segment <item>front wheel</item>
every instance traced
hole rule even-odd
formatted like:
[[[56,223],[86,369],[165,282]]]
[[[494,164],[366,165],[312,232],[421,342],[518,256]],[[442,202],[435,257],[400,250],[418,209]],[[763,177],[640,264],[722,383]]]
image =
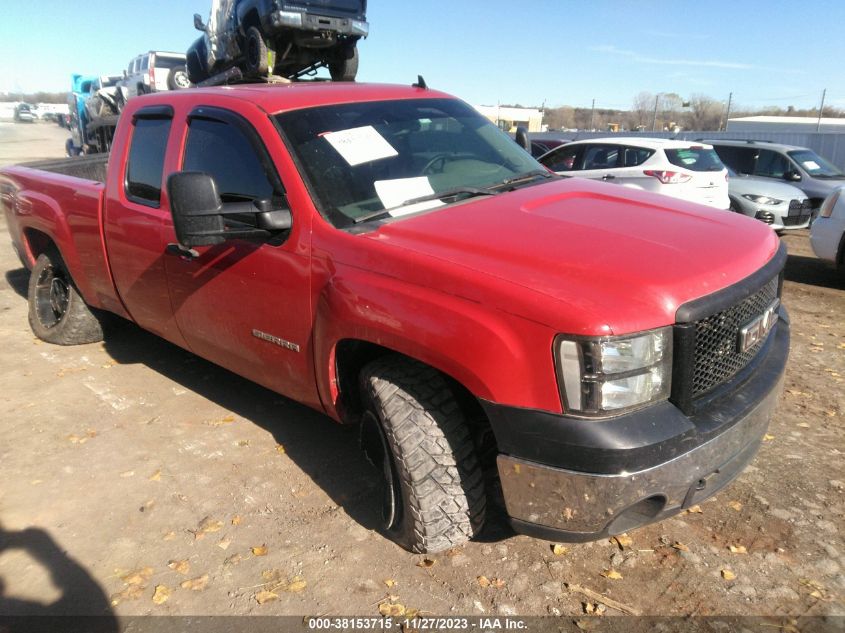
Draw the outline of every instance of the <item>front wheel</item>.
[[[445,378],[433,368],[400,356],[387,356],[372,362],[362,370],[360,385],[364,411],[362,418],[362,444],[369,461],[381,472],[383,485],[382,504],[383,530],[388,537],[407,550],[419,553],[436,553],[466,542],[479,533],[485,520],[486,500],[482,471],[463,414]]]
[[[93,343],[103,340],[103,331],[101,323],[84,301],[75,286],[62,259],[56,252],[42,254],[38,257],[32,270],[28,286],[29,322],[34,334],[42,340],[59,345],[73,345]]]

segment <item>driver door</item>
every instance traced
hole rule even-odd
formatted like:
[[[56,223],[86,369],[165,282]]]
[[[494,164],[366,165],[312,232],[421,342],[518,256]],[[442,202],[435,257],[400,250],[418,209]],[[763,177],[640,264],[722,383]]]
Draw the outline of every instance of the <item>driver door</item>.
[[[189,347],[194,353],[278,392],[301,401],[313,401],[315,388],[311,360],[310,256],[307,242],[310,231],[303,224],[307,215],[292,210],[293,228],[262,241],[231,239],[219,245],[195,247],[193,253],[176,247],[171,215],[166,231],[172,243],[165,258],[170,297],[178,326]],[[271,199],[278,203],[286,201],[284,186],[262,139],[248,120],[223,108],[200,107],[188,116],[181,170],[204,172],[214,177],[223,203]],[[236,219],[248,223],[252,218],[245,216]]]

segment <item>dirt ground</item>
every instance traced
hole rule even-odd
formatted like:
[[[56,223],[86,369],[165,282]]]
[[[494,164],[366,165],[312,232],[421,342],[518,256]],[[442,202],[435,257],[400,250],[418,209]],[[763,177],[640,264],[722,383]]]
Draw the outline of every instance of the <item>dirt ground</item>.
[[[647,615],[845,615],[845,581],[843,427],[845,420],[845,279],[813,257],[806,230],[784,238],[790,251],[784,297],[792,319],[793,340],[786,387],[762,450],[750,468],[732,485],[695,511],[634,532],[616,542],[577,543],[555,551],[550,543],[515,535],[496,517],[478,541],[431,558],[408,554],[376,532],[375,476],[359,453],[353,431],[195,357],[127,323],[117,328],[103,344],[64,348],[36,341],[27,324],[26,289],[28,278],[11,249],[5,223],[0,223],[0,405],[4,414],[0,458],[0,613],[51,613],[193,615],[353,614],[377,616],[382,603],[434,614],[581,615],[601,600],[585,597],[574,584]],[[0,163],[61,154],[66,133],[55,126],[0,124]]]

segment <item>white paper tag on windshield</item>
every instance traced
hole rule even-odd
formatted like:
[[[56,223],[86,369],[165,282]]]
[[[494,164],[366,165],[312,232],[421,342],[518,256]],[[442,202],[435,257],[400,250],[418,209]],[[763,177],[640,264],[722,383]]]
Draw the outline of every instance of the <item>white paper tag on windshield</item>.
[[[346,161],[350,166],[354,166],[373,161],[398,155],[398,153],[378,131],[370,125],[341,131],[328,133],[323,136]]]
[[[807,160],[802,163],[805,169],[809,171],[821,169],[818,163],[812,160]]]
[[[379,181],[374,182],[375,189],[385,209],[389,209],[391,217],[398,217],[444,205],[440,200],[433,200],[400,207],[405,202],[420,197],[433,194],[434,191],[427,177],[410,178]]]

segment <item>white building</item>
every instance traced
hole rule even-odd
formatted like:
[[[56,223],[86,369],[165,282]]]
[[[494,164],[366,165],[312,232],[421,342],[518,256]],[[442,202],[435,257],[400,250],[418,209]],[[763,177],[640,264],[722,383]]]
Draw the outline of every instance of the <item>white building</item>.
[[[820,127],[818,117],[776,116],[750,116],[729,119],[726,128],[727,132],[786,132],[813,133],[817,131],[817,126],[819,132],[834,132],[845,133],[845,118],[822,118]]]
[[[529,132],[540,132],[545,131],[543,128],[543,113],[540,109],[526,108],[520,108],[496,106],[474,106],[477,111],[497,125],[506,132],[515,132],[517,127],[522,126],[526,127]]]

